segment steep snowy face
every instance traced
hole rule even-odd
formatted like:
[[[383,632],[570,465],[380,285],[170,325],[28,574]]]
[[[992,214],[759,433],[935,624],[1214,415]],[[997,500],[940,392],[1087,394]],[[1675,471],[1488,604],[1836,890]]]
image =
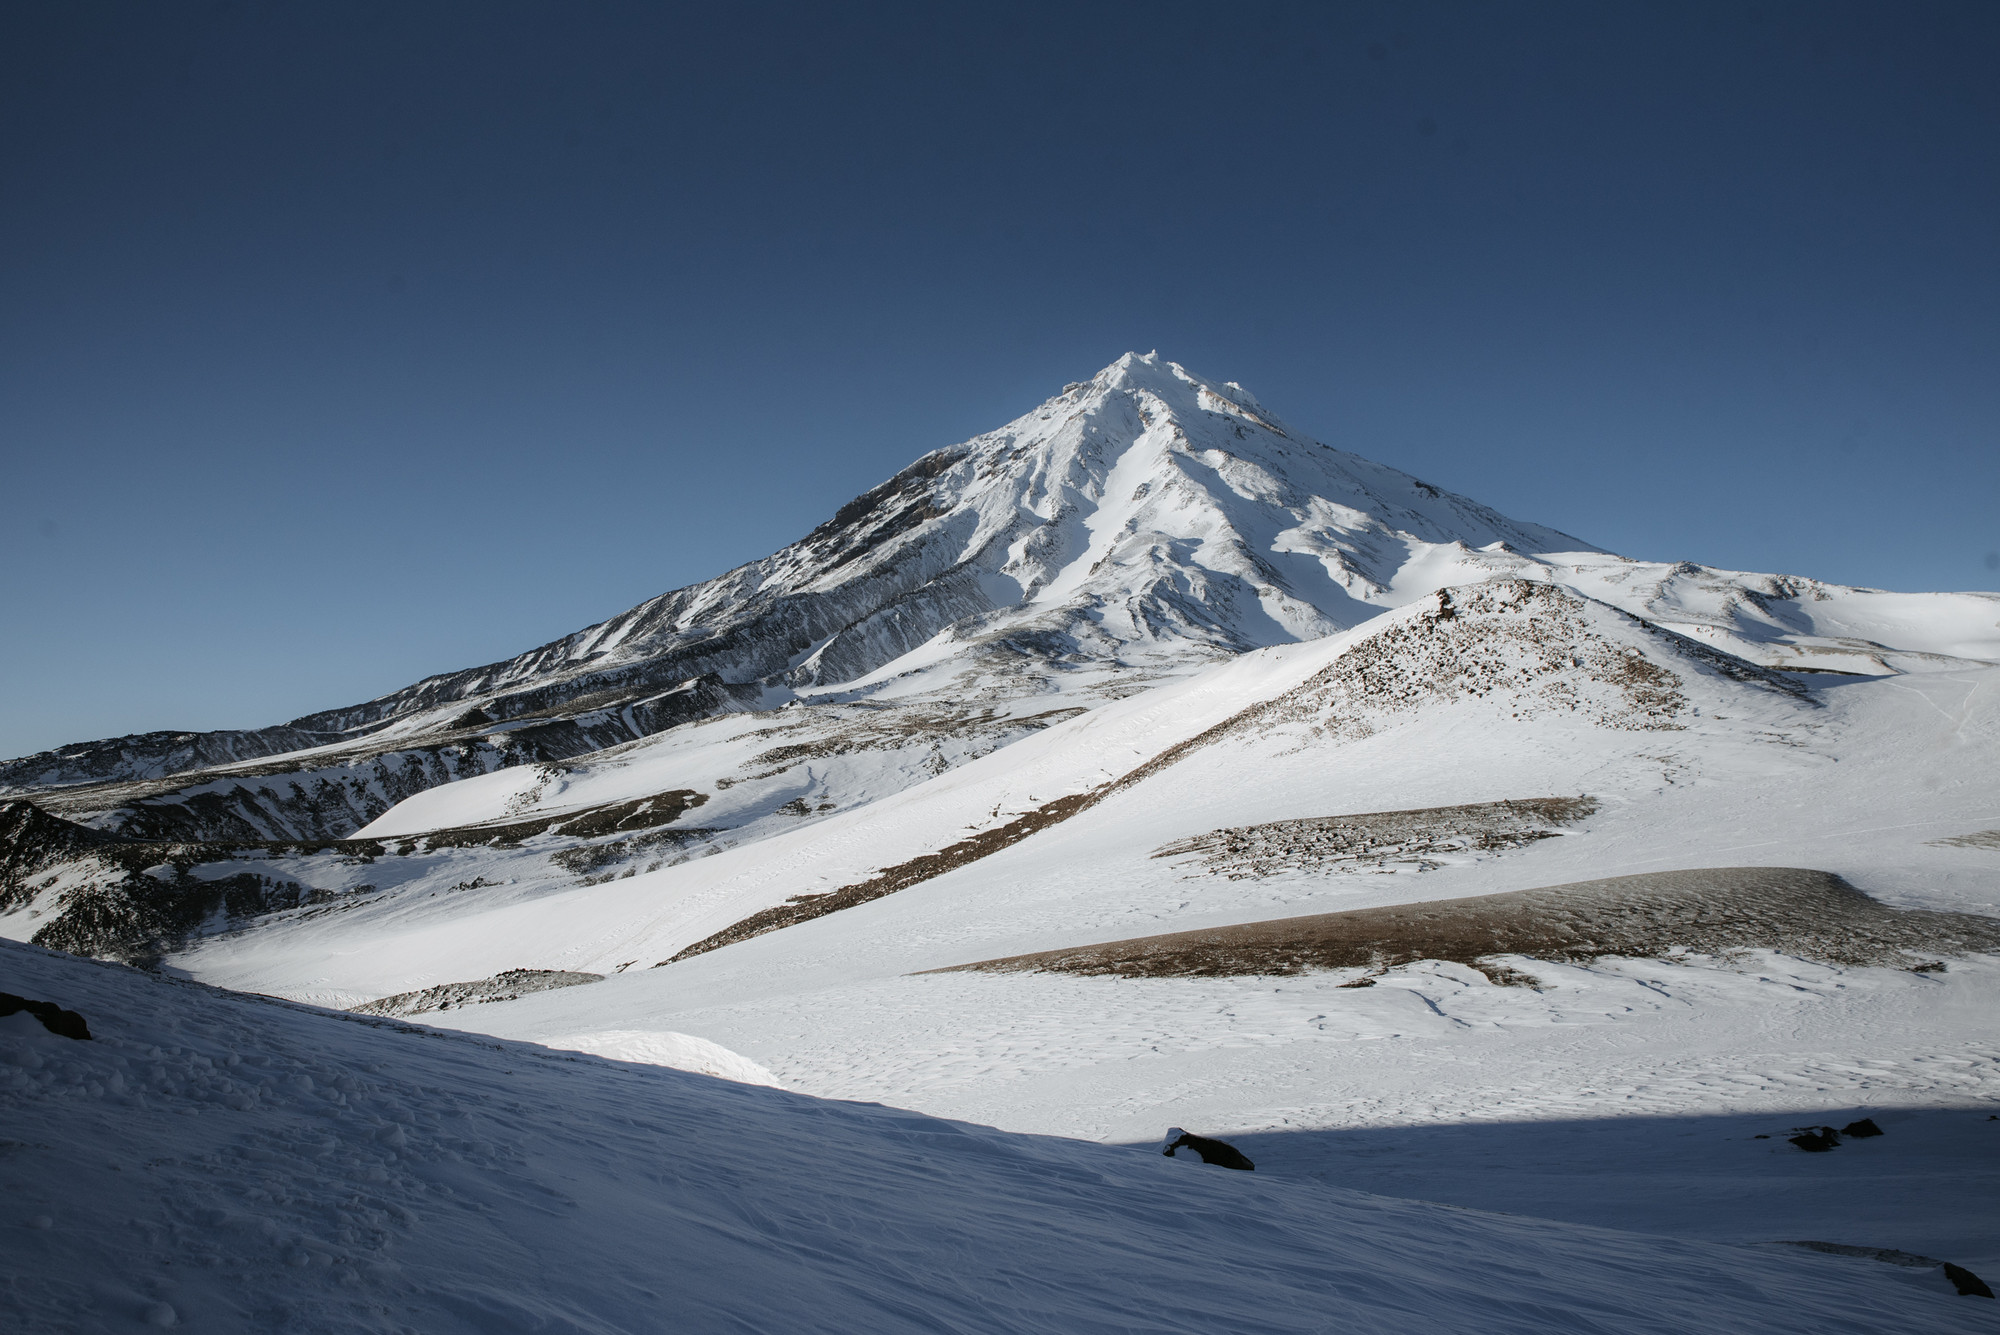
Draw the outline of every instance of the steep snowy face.
[[[1398,587],[1402,571],[1442,547],[1460,558],[1490,546],[1531,553],[1596,551],[1566,534],[1513,520],[1393,470],[1297,436],[1238,384],[1211,382],[1154,354],[1130,354],[1000,429],[930,455],[845,506],[801,542],[713,581],[671,594],[466,685],[488,691],[588,663],[596,675],[610,664],[670,654],[739,682],[756,680],[805,693],[855,681],[891,664],[901,671],[1003,640],[1037,658],[1195,657],[1326,635],[1416,596]]]
[[[1040,634],[1048,647],[1089,657],[1199,656],[1321,636],[1356,624],[1412,596],[1397,588],[1400,572],[1441,546],[1460,554],[1498,545],[1521,552],[1594,551],[1589,545],[1544,527],[1517,522],[1394,470],[1308,440],[1290,430],[1240,385],[1210,381],[1153,354],[1127,356],[1007,426],[935,456],[849,508],[795,550],[781,577],[824,588],[869,572],[908,562],[939,563],[959,592],[955,608],[927,599],[904,600],[843,630],[786,674],[789,684],[806,689],[855,679],[942,633],[918,664],[957,646]]]

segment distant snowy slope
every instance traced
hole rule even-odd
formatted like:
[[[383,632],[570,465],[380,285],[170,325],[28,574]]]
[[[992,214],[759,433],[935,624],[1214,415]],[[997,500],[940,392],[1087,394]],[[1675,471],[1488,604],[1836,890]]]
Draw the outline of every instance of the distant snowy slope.
[[[1237,1173],[1139,1151],[999,1132],[872,1104],[844,1104],[675,1071],[319,1014],[0,943],[0,973],[9,988],[83,1012],[94,1038],[59,1038],[22,1013],[0,1020],[0,1168],[12,1218],[0,1276],[10,1332],[175,1328],[224,1332],[282,1329],[349,1332],[932,1331],[1394,1332],[1847,1333],[1990,1330],[1990,1308],[1954,1296],[1940,1274],[1791,1249],[1724,1247],[1401,1201],[1269,1172]]]
[[[1145,856],[1151,846],[1228,824],[1299,815],[1298,802],[1349,767],[1344,753],[1368,739],[1449,727],[1457,748],[1423,750],[1441,792],[1451,792],[1472,756],[1542,761],[1521,790],[1478,790],[1443,802],[1601,792],[1606,783],[1655,785],[1666,752],[1689,751],[1710,771],[1744,765],[1797,766],[1794,738],[1810,735],[1823,711],[1793,683],[1552,585],[1514,580],[1451,590],[1323,640],[1253,653],[1090,711],[906,790],[750,844],[560,891],[535,880],[440,898],[425,884],[350,908],[195,943],[180,961],[205,979],[318,1000],[357,1000],[524,965],[603,972],[657,964],[755,917],[940,859],[933,875],[978,876],[980,860],[1016,861],[1051,843],[1088,846],[1087,860],[1115,859],[1126,887],[1150,886],[1162,906],[1187,901],[1176,874]],[[986,927],[1011,937],[1033,922],[1071,935],[1040,947],[1070,945],[1100,911],[1073,898],[1060,875],[1029,876],[1003,900],[981,897]],[[923,937],[895,931],[883,946],[900,954]],[[967,953],[907,965],[925,968],[979,957]]]

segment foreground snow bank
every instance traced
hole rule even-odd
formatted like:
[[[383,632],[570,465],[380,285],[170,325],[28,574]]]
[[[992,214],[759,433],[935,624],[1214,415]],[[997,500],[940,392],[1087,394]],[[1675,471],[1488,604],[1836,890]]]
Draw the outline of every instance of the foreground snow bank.
[[[749,1084],[777,1087],[781,1084],[766,1068],[720,1045],[699,1037],[668,1031],[612,1029],[548,1039],[544,1046],[560,1050],[582,1052],[621,1062],[651,1064]]]
[[[836,1103],[733,1081],[295,1007],[0,943],[0,987],[82,1012],[93,1040],[50,1034],[25,1012],[0,1021],[0,1192],[8,1204],[0,1292],[10,1331],[182,1325],[196,1330],[387,1331],[869,1330],[1642,1332],[1988,1330],[1994,1311],[1917,1273],[1853,1258],[1703,1245],[1402,1201],[1272,1175],[1224,1172],[1136,1151],[989,1130],[874,1105]]]

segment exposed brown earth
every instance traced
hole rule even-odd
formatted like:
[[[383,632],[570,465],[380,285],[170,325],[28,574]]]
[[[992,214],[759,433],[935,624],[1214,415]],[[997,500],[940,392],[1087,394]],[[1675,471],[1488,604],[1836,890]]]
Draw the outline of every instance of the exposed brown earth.
[[[1162,846],[1153,858],[1194,858],[1199,872],[1235,880],[1260,878],[1285,872],[1321,873],[1372,869],[1391,864],[1436,867],[1433,857],[1457,853],[1511,850],[1561,834],[1554,826],[1579,823],[1598,809],[1594,797],[1522,799],[1447,807],[1292,820],[1217,830]]]
[[[870,879],[821,894],[796,896],[781,905],[761,911],[687,947],[654,968],[668,964],[877,899],[986,857],[1099,802],[1112,786],[1052,801],[1008,822],[938,850],[878,871]]]
[[[1684,951],[1708,956],[1761,947],[1831,964],[1912,966],[1916,957],[2000,950],[2000,919],[1967,914],[1897,909],[1880,904],[1830,872],[1795,868],[1722,868],[1650,873],[1476,897],[1354,910],[1158,935],[1014,956],[926,971],[1053,972],[1135,978],[1288,975],[1316,969],[1385,968],[1426,959],[1454,961],[1490,972],[1511,973],[1490,960],[1499,955],[1579,962],[1602,956],[1661,957]]]
[[[1974,832],[1933,841],[1935,845],[1942,846],[2000,850],[2000,829]]]

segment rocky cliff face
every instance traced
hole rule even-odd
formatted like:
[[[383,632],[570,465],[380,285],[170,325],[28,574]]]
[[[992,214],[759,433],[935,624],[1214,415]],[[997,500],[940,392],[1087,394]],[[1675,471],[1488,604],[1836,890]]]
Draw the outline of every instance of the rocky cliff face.
[[[36,791],[35,800],[48,809],[139,840],[328,840],[351,834],[410,796],[434,787],[513,766],[554,762],[603,750],[694,720],[752,707],[762,698],[762,688],[734,686],[711,674],[666,691],[605,703],[587,698],[564,710],[498,727],[482,710],[468,710],[429,736],[388,729],[345,744],[142,782],[114,782]]]

